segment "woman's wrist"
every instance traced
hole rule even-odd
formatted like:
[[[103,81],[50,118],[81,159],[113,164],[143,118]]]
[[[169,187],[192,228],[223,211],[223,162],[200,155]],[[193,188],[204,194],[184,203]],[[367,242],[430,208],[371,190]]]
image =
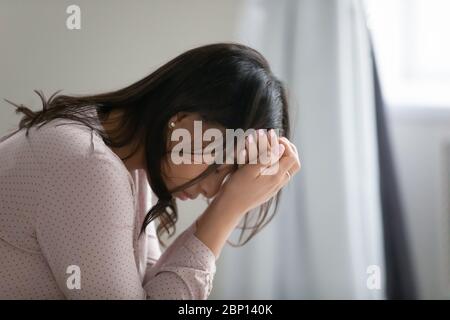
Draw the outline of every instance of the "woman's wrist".
[[[244,213],[240,208],[231,201],[224,194],[219,193],[213,200],[203,214],[197,219],[195,235],[200,240],[207,246],[209,247],[216,257],[219,257],[221,251],[228,238],[239,222]]]

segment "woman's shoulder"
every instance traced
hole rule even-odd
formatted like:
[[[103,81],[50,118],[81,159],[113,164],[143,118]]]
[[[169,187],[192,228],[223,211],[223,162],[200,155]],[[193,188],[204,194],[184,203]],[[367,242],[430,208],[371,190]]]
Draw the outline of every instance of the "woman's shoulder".
[[[45,123],[36,125],[30,128],[27,139],[34,152],[48,156],[52,155],[59,158],[70,157],[86,157],[92,154],[94,151],[102,153],[107,153],[104,144],[98,133],[96,133],[94,129],[79,121],[62,118],[56,118]]]
[[[58,118],[59,119],[53,119],[43,124],[36,125],[30,128],[27,138],[34,152],[49,155],[70,156],[85,155],[90,151],[91,143],[92,129],[87,126],[82,124],[81,122]]]
[[[98,132],[94,129],[80,122],[67,119],[54,119],[40,127],[32,127],[29,134],[29,143],[35,158],[42,164],[46,166],[45,170],[50,169],[54,166],[58,166],[70,163],[75,163],[79,162],[81,164],[89,162],[90,166],[98,164],[100,166],[107,162],[126,175],[128,170],[118,156],[107,146]]]

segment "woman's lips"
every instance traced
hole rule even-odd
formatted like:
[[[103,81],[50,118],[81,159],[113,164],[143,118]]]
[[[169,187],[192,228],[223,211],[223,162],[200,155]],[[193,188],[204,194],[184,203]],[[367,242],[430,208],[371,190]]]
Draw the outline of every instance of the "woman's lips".
[[[180,191],[182,192],[178,195],[178,199],[179,198],[184,201],[185,200],[189,199],[193,199],[193,197],[189,194],[183,191]]]

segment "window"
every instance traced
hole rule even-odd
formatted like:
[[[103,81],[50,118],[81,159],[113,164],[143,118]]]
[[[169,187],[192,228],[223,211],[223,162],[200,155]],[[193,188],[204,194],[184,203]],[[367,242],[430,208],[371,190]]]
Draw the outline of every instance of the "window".
[[[389,106],[412,106],[431,107],[435,106],[450,107],[450,1],[446,0],[366,0],[368,16],[368,25],[371,30],[384,94]]]

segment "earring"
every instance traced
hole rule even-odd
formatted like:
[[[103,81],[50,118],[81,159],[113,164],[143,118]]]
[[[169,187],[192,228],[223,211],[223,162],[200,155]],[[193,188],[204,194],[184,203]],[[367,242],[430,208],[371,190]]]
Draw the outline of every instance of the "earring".
[[[169,128],[174,128],[176,124],[174,123],[176,122],[171,121],[169,124]]]

